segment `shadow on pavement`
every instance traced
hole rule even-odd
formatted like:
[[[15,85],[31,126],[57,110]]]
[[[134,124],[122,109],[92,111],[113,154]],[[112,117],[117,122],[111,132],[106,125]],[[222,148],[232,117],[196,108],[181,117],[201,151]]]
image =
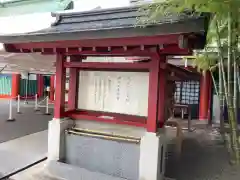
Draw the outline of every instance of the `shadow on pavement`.
[[[174,145],[170,144],[168,148],[168,152],[166,168],[166,176],[178,180],[240,180],[240,167],[232,166],[229,163],[229,156],[227,151],[223,145],[218,142],[211,139],[210,135],[206,134],[201,134],[195,135],[191,135],[191,137],[187,136],[183,142],[182,156],[179,158],[176,157],[174,151]]]

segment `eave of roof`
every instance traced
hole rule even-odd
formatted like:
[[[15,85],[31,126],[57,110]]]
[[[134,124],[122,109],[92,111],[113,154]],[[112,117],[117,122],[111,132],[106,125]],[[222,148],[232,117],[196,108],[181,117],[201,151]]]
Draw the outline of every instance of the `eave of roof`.
[[[185,79],[199,80],[200,78],[200,74],[196,72],[188,70],[184,68],[168,63],[167,66],[169,71],[170,70],[172,72],[174,72],[173,76],[177,76],[176,75],[180,76]]]
[[[204,14],[197,16],[190,16],[186,14],[183,14],[179,16],[164,17],[158,21],[158,23],[143,28],[137,25],[137,17],[139,17],[139,6],[109,9],[94,10],[83,12],[61,13],[55,13],[52,15],[56,17],[56,21],[51,27],[39,31],[21,34],[16,34],[0,36],[0,42],[7,44],[43,42],[48,42],[72,40],[109,39],[109,38],[150,37],[175,34],[179,35],[184,34],[193,34],[202,37],[196,41],[201,41],[205,42],[209,19],[209,14]],[[204,43],[201,46],[203,49]]]

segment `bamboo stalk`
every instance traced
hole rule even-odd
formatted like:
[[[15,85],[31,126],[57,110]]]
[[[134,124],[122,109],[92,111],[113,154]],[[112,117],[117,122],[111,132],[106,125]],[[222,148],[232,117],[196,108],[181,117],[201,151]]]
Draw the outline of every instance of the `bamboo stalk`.
[[[220,60],[220,65],[221,69],[224,88],[223,88],[227,105],[228,109],[228,116],[230,124],[231,130],[230,140],[232,152],[231,154],[234,155],[234,159],[235,159],[237,164],[239,164],[239,158],[238,147],[236,147],[237,137],[235,125],[234,121],[235,121],[234,117],[234,113],[230,97],[231,97],[231,93],[229,93],[229,90],[231,90],[229,86],[230,85],[229,83],[227,84],[224,67],[224,60],[223,51],[220,38],[220,34],[218,26],[218,22],[216,20],[216,32],[218,53]],[[231,25],[229,25],[229,29],[228,31],[230,38],[229,36],[229,40],[232,35],[231,34]],[[230,58],[230,54],[231,49],[230,47],[228,50],[229,53],[228,54]],[[229,22],[227,23],[231,23],[231,20],[229,16]],[[229,43],[230,45],[231,42],[232,38]],[[231,75],[227,77],[229,78]],[[228,60],[230,61],[232,59]],[[228,64],[229,65],[229,61]]]
[[[220,132],[222,136],[224,143],[226,143],[225,134],[225,125],[223,113],[224,109],[224,104],[225,100],[224,102],[223,91],[223,84],[222,73],[220,65],[219,66],[218,70],[219,72],[219,92],[220,108]]]
[[[228,14],[228,98],[228,109],[229,119],[231,130],[231,144],[233,152],[234,158],[234,159],[238,165],[239,163],[238,142],[237,130],[236,127],[237,127],[235,114],[236,109],[234,109],[233,98],[234,97],[233,92],[233,88],[234,84],[232,84],[232,74],[233,54],[232,56],[233,50],[233,41],[232,43],[233,35],[233,19],[232,12],[229,11]]]
[[[227,97],[227,86],[225,73],[224,66],[224,59],[222,47],[220,38],[220,34],[217,19],[215,23],[216,31],[216,35],[217,45],[218,55],[220,59],[220,67],[222,78],[223,91],[226,97]],[[224,99],[227,101],[227,98]]]
[[[209,70],[212,78],[215,91],[218,97],[219,97],[219,91],[218,90],[216,81],[213,75],[213,73],[211,69]]]

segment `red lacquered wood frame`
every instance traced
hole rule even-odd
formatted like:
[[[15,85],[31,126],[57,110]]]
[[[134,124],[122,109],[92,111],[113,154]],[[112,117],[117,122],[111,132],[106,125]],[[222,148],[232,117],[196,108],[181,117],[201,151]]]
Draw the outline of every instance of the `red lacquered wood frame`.
[[[146,117],[138,116],[124,114],[105,112],[98,111],[84,110],[71,110],[73,111],[69,111],[65,112],[65,116],[68,117],[72,118],[76,120],[86,120],[103,122],[108,123],[125,125],[129,125],[139,127],[146,127],[146,123],[147,119]],[[110,117],[112,118],[107,118]]]
[[[126,72],[124,71],[141,72],[147,72],[151,66],[151,63],[147,62],[143,62],[127,63],[119,63],[101,62],[67,62],[63,65],[67,68],[78,68],[82,70],[101,71],[118,71],[118,72],[122,71]]]
[[[54,108],[54,118],[58,119],[60,118],[64,118],[65,106],[65,98],[66,74],[66,68],[64,68],[64,63],[66,60],[66,56],[59,54],[57,54],[56,61],[56,83]]]
[[[179,37],[184,36],[181,34],[172,34],[170,35],[166,35],[148,36],[134,37],[114,38],[98,39],[76,40],[57,41],[45,42],[30,42],[24,43],[6,44],[4,45],[6,50],[9,52],[12,52],[17,51],[21,49],[29,50],[46,48],[47,49],[61,48],[88,47],[106,47],[113,46],[111,47],[128,46],[149,45],[171,44],[179,44]]]
[[[5,48],[8,52],[23,53],[28,53],[39,52],[43,54],[56,54],[56,80],[55,95],[54,118],[59,119],[59,118],[70,117],[76,119],[81,119],[111,123],[119,124],[123,124],[140,127],[145,127],[148,132],[157,132],[157,122],[163,123],[164,96],[165,82],[169,75],[172,71],[176,72],[174,76],[183,78],[187,77],[188,73],[176,68],[167,67],[164,56],[169,55],[188,55],[192,53],[191,47],[187,47],[182,50],[179,45],[181,38],[189,38],[183,34],[169,34],[165,35],[115,38],[97,39],[74,40],[43,42],[32,42],[9,44],[4,44]],[[122,114],[103,112],[76,110],[77,98],[77,86],[79,70],[131,72],[149,72],[148,117],[142,117]],[[122,63],[105,63],[81,62],[77,57],[74,61],[66,62],[66,56],[71,56],[74,60],[73,56],[83,57],[92,56],[142,56],[149,57],[150,61],[146,62]],[[70,111],[65,112],[65,94],[66,72],[66,68],[70,68],[70,83],[69,100],[68,104]],[[54,92],[52,89],[51,94],[51,99],[53,99]],[[102,116],[108,116],[115,117],[112,119]]]

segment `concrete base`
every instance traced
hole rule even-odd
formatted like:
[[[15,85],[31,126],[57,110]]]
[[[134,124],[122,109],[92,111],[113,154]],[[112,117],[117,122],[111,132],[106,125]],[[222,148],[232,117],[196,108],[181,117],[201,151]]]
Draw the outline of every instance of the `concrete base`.
[[[49,121],[48,134],[48,161],[52,161],[53,160],[58,161],[64,158],[64,154],[65,154],[64,150],[65,148],[65,144],[64,131],[68,128],[72,127],[73,125],[73,121],[68,119],[54,119],[51,121]]]
[[[83,168],[81,168],[74,166],[58,162],[50,162],[46,167],[46,174],[51,177],[51,176],[58,179],[73,180],[114,180],[127,180],[123,178],[116,177],[109,175],[97,172],[93,172]]]
[[[44,113],[44,115],[51,115],[51,113]]]
[[[48,157],[48,162],[53,165],[48,167],[54,167],[61,175],[57,178],[69,180],[79,178],[77,179],[90,180],[94,179],[105,180],[109,179],[123,180],[121,179],[130,180],[164,180],[165,164],[165,151],[166,147],[165,130],[158,133],[150,133],[141,128],[138,128],[113,124],[112,125],[104,123],[84,121],[78,121],[75,127],[88,130],[87,136],[83,134],[68,135],[63,132],[67,129],[73,127],[73,121],[65,119],[54,119],[49,122]],[[111,139],[102,139],[101,135],[96,137],[96,130],[99,134],[103,133],[107,133],[109,137],[113,136],[130,137],[140,139],[140,142],[135,145],[129,142],[121,141]],[[59,161],[68,163],[69,164],[60,163]],[[102,178],[95,178],[97,177],[104,177]]]
[[[14,118],[10,119],[7,119],[7,122],[13,122],[17,120]]]
[[[162,180],[164,179],[165,169],[165,160],[166,144],[166,140],[164,131],[163,130],[160,134],[146,132],[144,136],[142,137],[140,147],[140,153],[139,174],[139,179],[142,180]]]
[[[1,143],[0,144],[0,157],[1,161],[0,166],[0,178],[2,178],[9,175],[30,165],[41,159],[45,158],[47,155],[47,135],[48,135],[47,131],[44,131],[29,135],[9,141]]]

